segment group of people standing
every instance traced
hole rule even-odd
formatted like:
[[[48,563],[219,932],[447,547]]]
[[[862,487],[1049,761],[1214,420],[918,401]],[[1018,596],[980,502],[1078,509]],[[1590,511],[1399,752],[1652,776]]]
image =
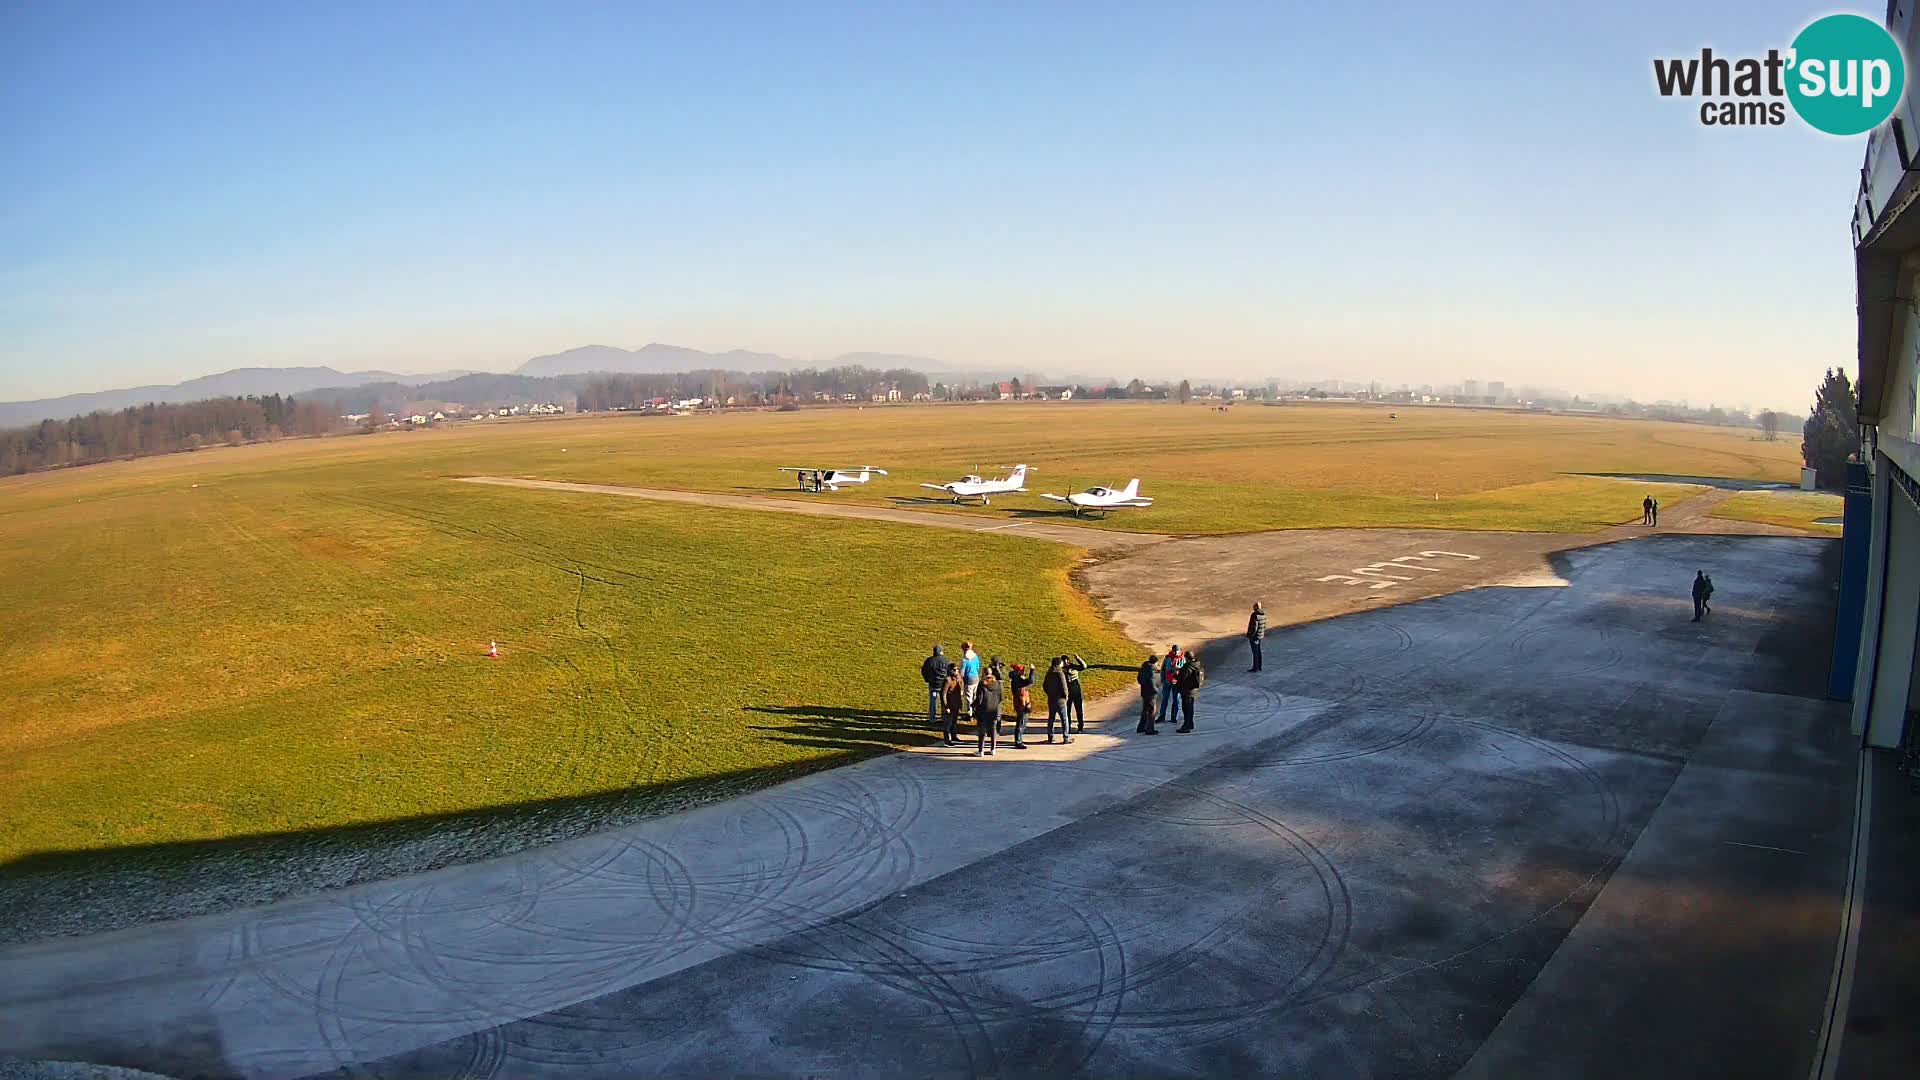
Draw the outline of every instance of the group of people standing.
[[[1063,654],[1050,659],[1047,673],[1037,679],[1036,666],[1017,662],[1007,667],[996,654],[983,662],[970,641],[963,643],[959,661],[948,659],[942,645],[936,644],[931,655],[923,662],[922,676],[928,687],[928,722],[943,724],[943,746],[960,746],[958,727],[964,717],[976,723],[976,756],[991,756],[996,752],[1004,711],[1010,701],[1013,714],[1013,749],[1027,749],[1026,726],[1033,709],[1032,689],[1037,680],[1048,703],[1046,743],[1054,743],[1057,731],[1062,743],[1071,743],[1074,731],[1085,732],[1085,706],[1081,675],[1089,666],[1078,654]]]
[[[1180,723],[1175,733],[1193,732],[1197,694],[1205,683],[1205,672],[1196,652],[1183,652],[1177,644],[1169,647],[1164,656],[1149,656],[1138,669],[1137,678],[1141,696],[1141,712],[1135,733],[1147,735],[1158,735],[1157,725],[1166,721],[1170,711],[1173,721]]]
[[[944,746],[959,746],[959,724],[966,718],[976,724],[976,756],[992,756],[997,748],[1004,711],[1010,705],[1013,715],[1013,749],[1026,749],[1026,725],[1033,711],[1032,691],[1037,680],[1047,703],[1046,743],[1054,743],[1057,728],[1062,743],[1072,743],[1072,734],[1085,732],[1085,706],[1081,675],[1090,666],[1076,653],[1052,657],[1043,676],[1030,664],[1004,665],[998,655],[983,660],[970,641],[963,643],[958,661],[948,657],[939,643],[922,664],[922,676],[928,691],[928,725],[942,725]],[[1198,693],[1205,686],[1206,672],[1196,652],[1173,645],[1162,655],[1149,655],[1136,672],[1143,706],[1135,733],[1154,736],[1170,715],[1178,733],[1193,732]],[[1254,603],[1245,635],[1253,658],[1250,672],[1262,672],[1266,617],[1262,604]]]
[[[1658,500],[1647,494],[1643,499],[1643,512],[1642,525],[1658,526],[1659,505]]]

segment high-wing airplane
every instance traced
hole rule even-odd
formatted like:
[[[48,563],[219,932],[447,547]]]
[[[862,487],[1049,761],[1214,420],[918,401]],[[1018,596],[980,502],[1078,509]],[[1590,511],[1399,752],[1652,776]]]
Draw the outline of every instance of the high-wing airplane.
[[[1077,518],[1084,511],[1106,511],[1118,508],[1148,507],[1152,505],[1153,499],[1138,496],[1139,480],[1131,479],[1124,489],[1115,489],[1099,486],[1093,487],[1084,492],[1066,495],[1042,494],[1041,498],[1069,504]]]
[[[956,481],[944,484],[934,484],[922,483],[921,487],[945,492],[951,495],[956,505],[969,498],[979,498],[985,506],[990,504],[990,495],[1020,493],[1025,491],[1024,482],[1028,467],[1024,464],[1018,464],[1007,476],[985,479],[978,475],[968,475]]]
[[[862,466],[857,469],[807,468],[783,467],[778,471],[795,473],[801,490],[816,492],[837,491],[844,485],[868,483],[871,474],[888,475],[886,470],[868,466]]]

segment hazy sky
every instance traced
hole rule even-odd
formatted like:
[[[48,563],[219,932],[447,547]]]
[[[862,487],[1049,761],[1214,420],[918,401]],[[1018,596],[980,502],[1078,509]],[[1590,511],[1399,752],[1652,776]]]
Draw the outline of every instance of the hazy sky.
[[[237,366],[314,364],[409,371],[512,367],[529,356],[589,343],[762,349],[809,361],[852,350],[908,351],[971,366],[1121,374],[1344,375],[1396,381],[1535,380],[1581,391],[1803,408],[1824,365],[1854,363],[1850,216],[1865,140],[1824,137],[1806,127],[1707,129],[1692,105],[1653,92],[1652,57],[1779,48],[1828,5],[1782,2],[1252,4],[444,4],[63,4],[43,0],[0,8],[0,399],[177,380]]]

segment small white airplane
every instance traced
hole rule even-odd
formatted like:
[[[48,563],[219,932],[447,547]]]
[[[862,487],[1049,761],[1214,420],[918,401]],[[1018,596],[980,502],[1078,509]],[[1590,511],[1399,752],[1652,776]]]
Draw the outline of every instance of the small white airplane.
[[[1020,463],[1006,476],[987,479],[971,474],[956,481],[944,484],[921,483],[922,488],[946,492],[952,496],[957,505],[967,498],[979,498],[983,505],[990,505],[990,495],[1020,493],[1025,491],[1024,480],[1029,467]]]
[[[857,469],[805,468],[783,467],[778,471],[795,473],[801,490],[816,492],[836,492],[844,485],[868,483],[871,474],[888,475],[886,470],[868,466],[863,466]]]
[[[1131,480],[1125,488],[1117,490],[1101,486],[1093,487],[1084,492],[1066,495],[1042,494],[1041,498],[1069,504],[1077,518],[1084,511],[1106,511],[1119,508],[1149,507],[1154,500],[1138,495],[1139,482],[1137,478]]]

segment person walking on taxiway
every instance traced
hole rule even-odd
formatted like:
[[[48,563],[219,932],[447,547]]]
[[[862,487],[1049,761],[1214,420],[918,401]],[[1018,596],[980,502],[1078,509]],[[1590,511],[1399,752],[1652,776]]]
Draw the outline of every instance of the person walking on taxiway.
[[[1137,677],[1141,698],[1141,712],[1135,733],[1151,735],[1158,733],[1155,724],[1155,710],[1158,696],[1159,676],[1158,669],[1159,657],[1151,653],[1138,670]]]
[[[1263,669],[1263,643],[1266,632],[1266,616],[1261,602],[1255,602],[1249,620],[1246,635],[1251,650],[1252,666],[1248,673],[1260,673]]]
[[[1064,667],[1067,658],[1060,656],[1052,659],[1049,670],[1043,681],[1043,688],[1048,700],[1048,713],[1046,742],[1050,744],[1054,742],[1055,721],[1058,720],[1063,743],[1072,743],[1067,710],[1068,689]]]
[[[923,663],[921,671],[928,693],[928,721],[930,727],[940,722],[941,695],[949,664],[941,644],[935,644],[932,653]]]
[[[1184,666],[1180,670],[1178,681],[1178,689],[1186,716],[1182,725],[1176,729],[1176,733],[1191,733],[1194,729],[1194,716],[1197,692],[1204,686],[1205,673],[1196,654],[1189,653]]]
[[[1001,681],[998,675],[998,663],[990,666],[977,688],[973,704],[974,718],[977,725],[977,746],[975,756],[993,756],[997,748],[997,737],[1002,705]]]

